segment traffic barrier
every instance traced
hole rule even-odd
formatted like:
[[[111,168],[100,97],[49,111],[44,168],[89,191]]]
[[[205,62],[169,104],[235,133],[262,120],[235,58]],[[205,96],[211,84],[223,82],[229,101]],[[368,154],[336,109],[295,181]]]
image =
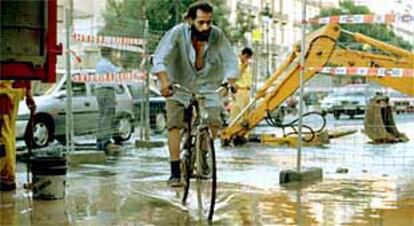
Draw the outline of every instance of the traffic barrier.
[[[145,43],[144,39],[125,37],[105,36],[93,35],[85,34],[73,33],[72,36],[74,40],[82,42],[94,43],[99,44],[120,45],[144,45]]]
[[[335,75],[342,75],[365,76],[373,76],[382,77],[386,76],[395,77],[414,77],[414,69],[396,68],[381,68],[359,67],[309,67],[305,69],[308,70],[313,70],[317,71],[321,73],[325,73]]]
[[[145,79],[147,75],[143,72],[120,72],[122,73],[118,73],[96,74],[77,74],[73,75],[72,80],[73,82],[78,83],[117,83],[117,84],[121,83],[125,83],[136,82],[141,81]]]
[[[313,24],[391,24],[399,22],[404,23],[414,23],[414,15],[404,14],[405,15],[389,14],[380,15],[376,14],[371,14],[367,15],[361,14],[356,15],[344,15],[324,17],[311,19],[306,23]]]

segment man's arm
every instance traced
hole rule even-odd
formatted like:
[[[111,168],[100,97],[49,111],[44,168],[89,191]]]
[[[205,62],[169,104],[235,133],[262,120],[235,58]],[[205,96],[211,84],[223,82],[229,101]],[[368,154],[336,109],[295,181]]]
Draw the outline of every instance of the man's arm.
[[[157,76],[161,84],[161,94],[165,97],[172,96],[172,91],[170,85],[170,81],[166,66],[171,59],[174,54],[175,49],[177,41],[177,31],[173,29],[167,32],[162,39],[158,45],[153,57],[153,64],[152,73]]]
[[[108,65],[110,66],[109,71],[112,73],[117,73],[121,72],[122,68],[121,70],[121,67],[115,66],[114,64],[110,64],[112,65]]]
[[[239,78],[240,74],[237,57],[230,43],[226,37],[225,36],[223,32],[220,32],[220,56],[223,61],[222,64],[223,66],[225,79],[231,84],[235,84],[233,83]]]
[[[29,109],[34,112],[36,110],[36,106],[32,93],[30,86],[27,90],[26,88],[26,95],[25,93],[26,99],[26,104]]]
[[[231,87],[234,87],[233,89],[235,89],[235,84],[236,80],[239,78],[240,74],[237,56],[233,50],[232,46],[228,40],[225,36],[223,32],[220,32],[220,40],[221,44],[220,49],[220,55],[222,60],[223,60],[222,64],[224,68],[224,74],[225,78]]]
[[[36,110],[36,106],[32,93],[31,81],[29,80],[18,80],[14,82],[12,86],[14,88],[23,89],[25,93],[26,100],[25,101],[27,106],[30,110],[34,112]]]
[[[167,97],[171,96],[172,95],[172,91],[170,83],[168,79],[168,74],[165,72],[160,72],[156,74],[161,84],[161,92],[162,96]]]

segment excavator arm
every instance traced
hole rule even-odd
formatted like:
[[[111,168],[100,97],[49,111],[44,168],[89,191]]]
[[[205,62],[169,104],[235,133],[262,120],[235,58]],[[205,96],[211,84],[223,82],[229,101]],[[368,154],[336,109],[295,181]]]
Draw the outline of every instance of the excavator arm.
[[[318,73],[318,71],[314,69],[326,66],[357,67],[376,67],[395,68],[414,69],[414,54],[391,45],[384,43],[361,34],[348,32],[343,30],[337,25],[329,24],[307,35],[305,48],[304,79],[305,82]],[[243,136],[265,118],[272,111],[278,107],[299,88],[299,77],[301,70],[300,64],[301,46],[297,43],[287,58],[268,80],[264,84],[257,92],[255,97],[236,119],[229,124],[229,126],[222,130],[221,139],[226,142],[234,138]],[[412,76],[408,77],[393,77],[387,76],[383,77],[371,76],[367,78],[385,86],[390,87],[408,95],[414,96],[414,79]],[[348,35],[352,35],[357,42],[368,44],[382,51],[380,53],[369,53],[361,51],[349,50],[341,47],[337,42],[341,31]]]

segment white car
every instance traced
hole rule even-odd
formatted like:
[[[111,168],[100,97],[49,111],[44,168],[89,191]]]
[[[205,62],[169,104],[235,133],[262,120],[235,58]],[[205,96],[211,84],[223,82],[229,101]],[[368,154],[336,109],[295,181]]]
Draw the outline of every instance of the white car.
[[[34,118],[33,137],[33,141],[34,147],[46,147],[51,140],[56,139],[61,143],[65,143],[66,125],[66,113],[67,109],[66,104],[66,76],[63,76],[54,86],[43,95],[34,97],[37,107]],[[72,87],[73,95],[72,102],[74,129],[74,135],[82,135],[95,133],[97,129],[99,117],[98,105],[95,94],[95,84],[72,83]],[[118,85],[116,89],[116,99],[117,103],[116,110],[116,124],[117,132],[112,138],[117,142],[127,141],[131,136],[134,130],[134,121],[133,100],[127,86],[123,85]],[[29,119],[29,110],[23,100],[20,104],[16,125],[16,135],[17,139],[23,139],[25,130]]]

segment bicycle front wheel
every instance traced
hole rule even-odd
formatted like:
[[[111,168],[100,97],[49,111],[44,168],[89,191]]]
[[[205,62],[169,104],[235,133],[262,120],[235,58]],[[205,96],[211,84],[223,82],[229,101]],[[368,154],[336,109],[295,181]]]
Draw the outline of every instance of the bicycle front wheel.
[[[212,132],[208,129],[204,129],[206,130],[201,131],[197,137],[196,144],[196,163],[194,176],[196,180],[196,184],[195,188],[197,192],[197,201],[199,209],[207,219],[208,221],[212,221],[214,211],[216,196],[217,177],[216,170],[216,158],[215,154],[214,141],[212,138]]]
[[[183,205],[186,205],[187,200],[189,192],[190,184],[190,180],[192,176],[193,172],[194,160],[194,153],[193,136],[191,136],[191,133],[187,130],[182,133],[181,142],[182,145],[181,150],[181,167],[182,179],[183,179],[185,183],[182,194],[181,199]]]

